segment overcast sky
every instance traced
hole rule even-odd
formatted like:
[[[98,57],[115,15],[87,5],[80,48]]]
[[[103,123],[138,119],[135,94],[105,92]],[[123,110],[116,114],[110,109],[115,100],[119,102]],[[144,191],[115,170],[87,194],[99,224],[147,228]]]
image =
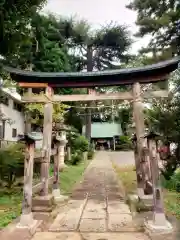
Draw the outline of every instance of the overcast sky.
[[[135,24],[136,18],[136,13],[127,9],[126,9],[125,5],[129,4],[129,0],[49,0],[47,4],[42,11],[49,12],[64,16],[70,17],[75,15],[78,19],[87,19],[89,23],[91,23],[93,28],[97,28],[111,21],[117,22],[121,24],[126,24],[131,32],[135,33],[138,29]],[[147,45],[148,38],[140,39],[135,41],[137,42],[133,44],[131,52],[135,53],[142,47]]]

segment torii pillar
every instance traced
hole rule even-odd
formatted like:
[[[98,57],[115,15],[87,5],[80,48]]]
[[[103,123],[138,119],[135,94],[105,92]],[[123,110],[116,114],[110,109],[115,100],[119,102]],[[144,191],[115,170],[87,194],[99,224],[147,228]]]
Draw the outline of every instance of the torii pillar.
[[[51,101],[51,99],[53,95],[53,90],[49,87],[46,88],[46,92],[45,94],[47,98],[47,101],[49,98],[49,102],[46,103],[44,107],[44,115],[43,136],[43,145],[42,149],[41,168],[41,175],[40,177],[42,186],[41,188],[40,195],[33,199],[33,210],[36,211],[45,212],[49,212],[52,210],[53,200],[53,195],[49,193],[49,171],[50,163],[51,151],[52,131],[52,120],[53,108],[53,104]]]
[[[140,199],[144,196],[144,174],[142,164],[142,159],[143,145],[143,141],[142,137],[143,137],[145,133],[144,118],[143,110],[142,105],[141,94],[141,90],[140,83],[137,82],[133,84],[133,114],[135,123],[136,131],[136,139],[137,143],[135,151],[135,159],[137,178],[137,187],[138,195]]]

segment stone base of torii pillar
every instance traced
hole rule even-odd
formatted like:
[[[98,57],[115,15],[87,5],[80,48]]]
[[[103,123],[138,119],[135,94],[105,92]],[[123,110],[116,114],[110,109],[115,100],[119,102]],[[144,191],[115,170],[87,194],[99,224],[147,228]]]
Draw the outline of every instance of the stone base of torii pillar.
[[[49,194],[45,196],[35,196],[37,197],[33,198],[32,211],[35,212],[51,212],[53,208],[54,202],[54,198],[52,194]]]
[[[21,229],[27,229],[32,233],[30,234],[34,234],[35,233],[37,228],[41,225],[42,221],[43,220],[37,220],[33,218],[33,216],[32,212],[28,214],[22,214],[20,217],[20,221],[16,226],[16,228]]]
[[[68,200],[68,196],[62,195],[61,194],[60,189],[53,189],[52,193],[54,198],[55,203],[63,202],[67,200]]]
[[[153,220],[148,220],[150,221],[145,221],[144,225],[145,227],[145,231],[152,240],[155,239],[156,239],[157,235],[159,240],[160,239],[159,237],[162,237],[162,239],[169,237],[168,236],[172,237],[171,238],[172,240],[173,231],[174,233],[173,227],[170,222],[166,220],[165,223],[164,223],[160,225],[155,224]],[[158,216],[160,218],[165,216]]]
[[[161,187],[161,180],[160,176],[158,163],[157,146],[157,142],[159,138],[159,135],[153,132],[150,132],[150,133],[146,135],[146,137],[148,141],[149,155],[150,159],[150,163],[152,179],[153,199],[153,219],[148,221],[145,221],[145,230],[151,238],[152,240],[155,239],[165,239],[163,238],[173,239],[172,237],[174,230],[173,232],[173,227],[170,222],[166,219],[166,215],[164,210],[163,195]]]

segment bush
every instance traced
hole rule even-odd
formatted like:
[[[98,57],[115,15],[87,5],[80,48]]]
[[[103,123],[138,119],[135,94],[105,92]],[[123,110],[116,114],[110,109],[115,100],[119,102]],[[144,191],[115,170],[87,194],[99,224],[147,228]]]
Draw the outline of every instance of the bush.
[[[74,142],[73,146],[75,150],[80,150],[82,152],[87,152],[89,147],[89,144],[87,139],[85,138],[87,137],[82,136],[78,136],[74,141]]]
[[[120,145],[116,145],[116,150],[118,151],[122,151],[120,150],[124,151],[128,151],[132,149],[133,149],[131,144],[122,144]]]
[[[133,149],[133,145],[129,137],[127,136],[120,136],[118,144],[116,146],[116,150],[122,150],[126,151],[131,150]]]
[[[94,155],[94,151],[93,150],[89,150],[88,153],[88,159],[93,159]]]
[[[81,151],[80,150],[78,151],[71,156],[71,163],[72,165],[76,165],[82,161],[83,159],[83,155]]]
[[[119,142],[120,146],[122,144],[127,144],[131,143],[131,141],[129,137],[127,136],[120,136],[119,138]]]
[[[21,143],[17,143],[6,147],[7,148],[0,149],[0,176],[2,181],[7,183],[7,187],[10,188],[11,188],[17,177],[22,177],[24,174],[24,154],[23,156],[24,145]]]
[[[94,155],[94,145],[92,143],[89,147],[88,154],[88,159],[93,159]]]
[[[171,180],[167,180],[163,179],[163,183],[164,187],[170,190],[174,190],[178,192],[180,192],[180,170],[178,169],[172,176],[170,179]]]

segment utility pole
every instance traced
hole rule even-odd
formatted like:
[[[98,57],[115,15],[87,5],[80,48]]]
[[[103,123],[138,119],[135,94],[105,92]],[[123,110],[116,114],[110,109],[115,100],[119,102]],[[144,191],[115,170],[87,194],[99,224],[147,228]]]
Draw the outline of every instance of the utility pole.
[[[89,108],[91,106],[91,102],[90,104],[89,102],[87,106],[89,107],[86,109],[86,137],[88,140],[90,144],[91,138],[91,109]],[[92,45],[88,45],[87,48],[87,71],[93,71],[93,52]],[[88,88],[87,90],[87,94],[89,94],[90,93]]]

